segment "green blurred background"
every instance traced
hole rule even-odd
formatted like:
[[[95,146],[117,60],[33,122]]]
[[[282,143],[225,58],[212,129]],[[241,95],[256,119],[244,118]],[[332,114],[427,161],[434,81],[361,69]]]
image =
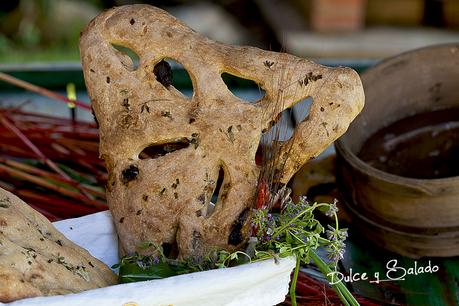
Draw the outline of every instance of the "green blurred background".
[[[18,63],[44,61],[79,61],[78,42],[79,33],[91,19],[104,9],[119,5],[135,3],[147,3],[163,8],[206,36],[227,43],[251,45],[275,51],[286,51],[300,56],[318,58],[381,58],[396,54],[406,50],[436,43],[455,42],[459,41],[459,0],[248,0],[194,1],[169,0],[147,1],[112,0],[3,0],[0,3],[0,63]]]

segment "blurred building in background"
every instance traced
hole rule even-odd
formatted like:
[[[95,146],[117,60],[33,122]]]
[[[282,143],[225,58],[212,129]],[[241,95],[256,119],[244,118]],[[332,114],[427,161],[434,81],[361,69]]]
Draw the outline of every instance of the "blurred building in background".
[[[459,42],[459,0],[232,0],[210,1],[161,0],[155,1],[108,0],[11,0],[0,2],[0,62],[49,61],[75,61],[79,59],[77,43],[80,32],[88,22],[102,10],[114,6],[136,3],[147,3],[163,8],[202,34],[219,41],[227,43],[251,45],[274,51],[286,51],[303,57],[322,58],[381,58],[410,49],[432,44],[448,42]]]

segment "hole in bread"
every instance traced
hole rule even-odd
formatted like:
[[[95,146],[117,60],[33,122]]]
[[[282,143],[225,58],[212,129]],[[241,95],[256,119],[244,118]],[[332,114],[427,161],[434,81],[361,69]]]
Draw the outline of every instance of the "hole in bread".
[[[175,239],[173,243],[164,242],[161,246],[162,248],[164,256],[170,259],[176,259],[178,255],[178,247],[177,242]]]
[[[292,107],[284,110],[275,118],[271,121],[267,129],[263,133],[259,143],[255,158],[257,165],[261,165],[272,159],[277,152],[278,146],[276,143],[278,141],[282,142],[288,140],[292,137],[295,128],[308,117],[312,103],[312,98],[308,97],[299,101]]]
[[[155,159],[165,155],[172,152],[186,148],[190,145],[191,141],[187,138],[181,138],[175,141],[158,144],[152,144],[148,146],[141,151],[139,155],[139,159],[145,160],[146,159]]]
[[[228,171],[225,164],[222,162],[218,169],[218,176],[216,182],[211,180],[210,183],[214,186],[212,194],[207,203],[202,203],[208,206],[205,206],[206,212],[206,217],[210,217],[214,212],[217,206],[221,204],[227,198],[229,191],[231,187],[230,179],[228,173]]]
[[[251,80],[242,78],[231,74],[224,71],[221,76],[228,89],[230,90],[232,94],[244,101],[251,102],[255,102],[260,100],[264,97],[265,93],[263,89],[255,82]]]
[[[270,122],[268,128],[264,130],[260,140],[255,159],[257,165],[261,165],[265,164],[274,158],[277,152],[280,142],[290,139],[293,133],[294,125],[293,113],[290,108],[283,111],[275,118]]]
[[[115,54],[116,54],[120,61],[129,71],[133,71],[137,69],[139,65],[140,59],[137,53],[136,53],[131,49],[127,47],[115,44],[112,44],[112,46],[115,50]]]
[[[299,124],[306,119],[310,112],[310,108],[312,104],[313,100],[312,97],[308,97],[295,104],[292,108],[292,119],[295,127]],[[325,109],[321,107],[321,111],[325,111]]]
[[[225,176],[225,172],[223,166],[220,166],[218,174],[218,177],[215,186],[215,188],[211,197],[211,201],[208,206],[207,213],[207,217],[208,217],[212,214],[219,199],[220,192],[222,188],[223,183]]]
[[[191,97],[193,93],[192,81],[188,72],[183,65],[178,62],[174,60],[169,58],[165,58],[159,62],[154,66],[153,72],[157,81],[161,83],[165,87],[170,90],[172,90],[171,85],[172,85],[174,89],[178,91],[183,95],[187,97]],[[180,88],[180,91],[177,89]]]
[[[219,196],[220,192],[224,179],[224,174],[225,176],[224,170],[222,166],[220,166],[217,180],[214,186],[215,186],[214,190],[211,197],[209,203],[207,203],[206,216],[206,217],[210,217],[213,213],[217,204],[218,204]]]
[[[238,216],[235,220],[232,225],[230,234],[228,238],[228,244],[235,246],[237,246],[243,242],[244,238],[242,233],[242,229],[249,215],[249,209],[245,208]]]

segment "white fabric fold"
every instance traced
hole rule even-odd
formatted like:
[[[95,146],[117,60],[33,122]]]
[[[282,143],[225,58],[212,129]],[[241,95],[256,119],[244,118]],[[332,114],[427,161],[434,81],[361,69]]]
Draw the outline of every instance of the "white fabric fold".
[[[109,306],[122,306],[191,305],[208,306],[223,305],[234,306],[244,305],[257,306],[274,305],[283,301],[288,291],[288,286],[291,272],[295,265],[295,260],[291,258],[285,258],[276,263],[272,259],[231,268],[214,270],[171,277],[166,279],[124,284],[86,291],[76,294],[46,297],[29,298],[2,305],[15,306],[84,306],[88,305]],[[108,211],[94,214],[79,218],[70,219],[54,223],[57,229],[77,244],[86,249],[94,256],[110,266],[117,263],[119,259],[117,251],[117,238],[112,221],[111,215]]]

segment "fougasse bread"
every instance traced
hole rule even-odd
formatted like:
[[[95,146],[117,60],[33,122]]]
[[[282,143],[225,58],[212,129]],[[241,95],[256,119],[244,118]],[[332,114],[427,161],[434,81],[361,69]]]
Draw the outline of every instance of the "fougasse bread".
[[[233,250],[242,246],[248,235],[248,225],[256,191],[260,167],[255,164],[255,156],[262,134],[267,131],[282,111],[309,97],[314,98],[309,115],[295,130],[292,137],[282,145],[278,159],[274,161],[276,180],[285,184],[305,162],[316,156],[343,133],[364,105],[364,94],[359,75],[351,69],[342,67],[329,68],[289,54],[266,51],[251,47],[226,45],[203,37],[163,10],[147,5],[129,5],[111,9],[102,13],[92,21],[82,33],[80,41],[80,51],[86,85],[100,129],[100,155],[105,161],[109,174],[108,201],[117,229],[121,254],[152,253],[156,244],[181,257],[201,257],[216,249]],[[221,78],[223,72],[256,82],[265,93],[259,101],[252,104],[233,95]],[[168,66],[162,61],[169,58],[183,65],[192,80],[193,97],[185,96],[171,84]],[[223,180],[215,206],[209,204],[220,174]],[[137,54],[140,60],[137,66],[118,46],[130,49]]]
[[[51,223],[42,215],[14,195],[0,188],[0,302],[9,302],[20,299],[30,297],[75,293],[85,290],[109,286],[117,283],[117,276],[104,264],[90,255],[87,251],[68,240],[65,236],[55,229]]]

